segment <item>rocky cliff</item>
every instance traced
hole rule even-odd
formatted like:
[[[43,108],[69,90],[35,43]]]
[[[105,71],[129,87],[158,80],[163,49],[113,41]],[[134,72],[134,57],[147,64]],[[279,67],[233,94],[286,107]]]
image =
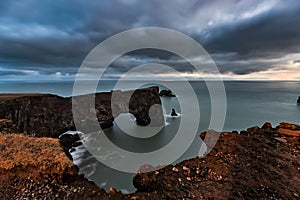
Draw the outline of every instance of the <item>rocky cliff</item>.
[[[0,131],[5,132],[19,132],[38,137],[57,137],[64,132],[70,130],[76,130],[73,119],[72,106],[72,97],[64,98],[59,96],[47,94],[2,94],[0,97]],[[114,119],[112,112],[112,106],[117,115],[128,111],[136,117],[136,122],[140,125],[146,125],[150,123],[149,110],[153,105],[161,105],[158,87],[150,87],[148,88],[140,89],[133,91],[119,91],[113,94],[120,100],[111,104],[112,93],[110,92],[95,94],[95,105],[97,118],[102,128],[107,128],[112,126]],[[163,124],[163,113],[161,107],[156,110],[155,117],[156,123]],[[122,102],[123,97],[126,97],[130,95],[129,105],[126,105],[126,103]],[[88,95],[81,95],[79,103],[83,104]]]

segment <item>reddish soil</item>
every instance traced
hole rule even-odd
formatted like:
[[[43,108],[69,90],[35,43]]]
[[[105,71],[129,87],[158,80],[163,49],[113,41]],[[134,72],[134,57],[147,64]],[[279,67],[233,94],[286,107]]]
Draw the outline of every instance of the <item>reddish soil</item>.
[[[211,152],[205,158],[196,158],[182,162],[174,166],[169,166],[159,171],[146,174],[139,174],[135,176],[134,182],[139,191],[146,191],[158,194],[165,199],[300,199],[300,142],[299,137],[290,137],[277,134],[277,129],[259,129],[254,132],[249,131],[242,134],[228,133],[223,133],[218,142]]]

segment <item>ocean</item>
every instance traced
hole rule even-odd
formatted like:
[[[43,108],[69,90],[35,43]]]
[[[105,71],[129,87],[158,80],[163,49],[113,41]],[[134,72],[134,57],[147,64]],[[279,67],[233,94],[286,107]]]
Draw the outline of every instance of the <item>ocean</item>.
[[[226,116],[223,127],[221,131],[231,131],[235,130],[240,131],[255,125],[261,126],[266,121],[271,122],[273,126],[283,121],[291,122],[300,124],[300,107],[296,102],[299,95],[300,97],[300,82],[282,81],[224,81],[224,85],[226,93],[226,101],[218,102],[226,106]],[[183,119],[192,122],[196,120],[193,116],[189,116],[188,112],[181,112],[184,105],[180,105],[179,99],[186,99],[183,103],[190,102],[192,96],[189,91],[184,89],[181,82],[168,82],[171,87],[176,89],[176,94],[178,98],[166,97],[162,97],[162,102],[165,112],[166,125],[157,135],[146,139],[130,137],[116,124],[111,128],[105,131],[106,136],[117,146],[130,152],[144,153],[158,150],[169,144],[174,138]],[[100,186],[105,188],[114,187],[126,193],[134,191],[132,180],[133,174],[119,171],[106,166],[98,161],[92,154],[88,152],[84,146],[79,146],[72,154],[74,161],[80,168],[80,172]],[[0,82],[0,93],[47,93],[56,94],[62,96],[71,96],[73,89],[73,82],[69,81],[63,82],[37,82],[33,83],[13,82]],[[211,118],[211,107],[212,103],[210,93],[204,81],[191,81],[190,83],[196,95],[200,111],[200,116],[197,133],[200,133],[208,129]],[[201,143],[197,134],[189,148],[177,159],[172,164],[188,158],[194,157],[198,154]],[[98,86],[97,92],[114,90],[115,81],[101,81]],[[170,117],[170,112],[173,107],[182,116],[175,118]],[[89,93],[90,83],[86,82],[80,93]],[[131,81],[122,84],[122,87],[128,89],[135,89]],[[150,86],[157,84],[140,81],[135,81],[142,87]],[[128,127],[132,134],[140,134],[136,129]],[[166,158],[172,156],[172,151],[164,155]],[[160,89],[166,89],[164,86],[160,85]],[[174,152],[179,146],[174,146]],[[160,163],[163,164],[171,164],[169,163]]]

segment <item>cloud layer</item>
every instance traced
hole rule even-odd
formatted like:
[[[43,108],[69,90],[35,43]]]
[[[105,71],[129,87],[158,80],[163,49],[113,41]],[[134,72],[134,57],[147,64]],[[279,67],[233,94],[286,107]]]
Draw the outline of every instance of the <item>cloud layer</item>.
[[[10,1],[0,1],[0,80],[28,79],[32,78],[41,79],[49,75],[50,79],[72,79],[86,55],[100,42],[118,32],[137,27],[153,26],[169,28],[182,32],[192,37],[205,47],[217,64],[221,73],[225,78],[252,79],[296,79],[300,77],[300,14],[300,2],[296,0],[281,1],[277,0],[253,1],[254,0],[242,1],[232,0],[222,1],[170,0],[164,1],[154,0],[150,1],[124,0],[82,1],[78,0],[70,1],[66,0],[54,1],[48,0],[42,1],[30,0]],[[134,66],[148,62],[156,62],[169,65],[186,75],[193,77],[193,68],[178,56],[165,52],[150,50],[144,50],[129,53],[123,56],[113,64],[106,74],[107,77],[117,77]],[[213,77],[213,72],[202,71],[204,75]],[[164,74],[158,69],[152,69],[158,74]]]

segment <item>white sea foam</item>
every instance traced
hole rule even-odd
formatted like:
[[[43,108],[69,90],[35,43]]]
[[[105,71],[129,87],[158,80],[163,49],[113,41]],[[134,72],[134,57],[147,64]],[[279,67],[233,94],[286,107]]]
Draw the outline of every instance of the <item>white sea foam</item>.
[[[181,117],[181,114],[179,113],[177,113],[177,116],[173,116],[170,114],[165,114],[164,116],[168,118],[177,118]]]

